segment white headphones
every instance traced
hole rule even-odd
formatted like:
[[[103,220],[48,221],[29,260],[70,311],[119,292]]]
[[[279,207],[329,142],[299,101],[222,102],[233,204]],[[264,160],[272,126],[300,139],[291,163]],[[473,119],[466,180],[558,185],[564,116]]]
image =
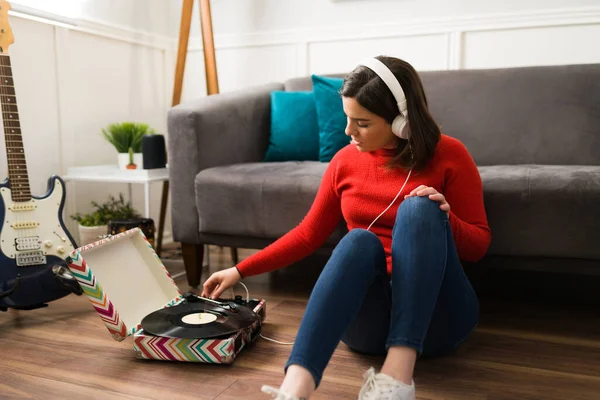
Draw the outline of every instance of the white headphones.
[[[376,58],[370,58],[362,61],[359,65],[367,67],[377,74],[389,88],[395,99],[400,113],[393,121],[391,126],[393,134],[404,139],[409,139],[408,129],[405,133],[402,132],[408,121],[407,101],[403,90],[398,80],[385,64]]]

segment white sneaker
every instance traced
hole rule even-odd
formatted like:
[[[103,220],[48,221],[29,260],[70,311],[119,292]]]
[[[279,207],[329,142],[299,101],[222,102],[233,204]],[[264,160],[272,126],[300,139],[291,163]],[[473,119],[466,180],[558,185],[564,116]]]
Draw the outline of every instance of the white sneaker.
[[[358,397],[359,400],[415,400],[415,390],[414,381],[410,386],[389,376],[381,373],[375,374],[374,369],[370,368],[364,375],[364,382]]]
[[[271,395],[273,400],[305,400],[307,399],[303,397],[301,398],[290,395],[284,392],[280,389],[265,385],[263,385],[261,389],[262,392],[266,393]]]

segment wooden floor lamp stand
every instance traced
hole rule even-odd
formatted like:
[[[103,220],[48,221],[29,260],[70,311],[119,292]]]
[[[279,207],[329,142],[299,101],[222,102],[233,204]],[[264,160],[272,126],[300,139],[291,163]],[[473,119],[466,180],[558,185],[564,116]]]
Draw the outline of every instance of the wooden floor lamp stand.
[[[210,5],[210,0],[199,0],[200,8],[200,18],[205,64],[207,95],[219,93],[218,81]],[[177,58],[172,102],[172,106],[179,104],[181,99],[182,87],[188,48],[189,37],[194,0],[183,0]],[[189,285],[196,288],[200,284],[205,249],[202,244],[186,243],[181,243],[183,257]],[[163,185],[160,220],[163,222],[169,188],[169,184],[166,180]],[[234,263],[238,262],[237,248],[231,248],[231,255]],[[162,231],[157,241],[157,249],[162,245]],[[209,260],[209,254],[206,259]]]

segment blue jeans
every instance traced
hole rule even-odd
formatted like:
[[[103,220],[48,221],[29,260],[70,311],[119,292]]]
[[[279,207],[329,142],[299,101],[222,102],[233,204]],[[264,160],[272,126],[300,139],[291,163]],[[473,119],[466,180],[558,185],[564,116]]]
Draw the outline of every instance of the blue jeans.
[[[384,249],[376,234],[363,229],[353,229],[338,243],[313,289],[290,356],[285,366],[285,371],[292,364],[304,367],[311,373],[317,386],[330,359],[340,340],[356,351],[369,354],[385,354],[390,346],[406,346],[416,349],[418,356],[438,356],[451,351],[460,345],[476,327],[479,313],[479,301],[464,272],[457,253],[448,219],[437,203],[425,197],[411,197],[403,201],[398,210],[392,234],[392,267],[391,282],[387,273]]]

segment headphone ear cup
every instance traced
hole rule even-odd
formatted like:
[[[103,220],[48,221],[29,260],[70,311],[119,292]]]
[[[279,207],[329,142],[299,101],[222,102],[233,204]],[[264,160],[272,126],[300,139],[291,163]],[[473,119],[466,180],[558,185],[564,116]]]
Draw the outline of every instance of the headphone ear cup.
[[[400,113],[393,121],[391,126],[393,134],[399,137],[404,139],[408,139],[408,132],[403,132],[405,127],[407,123],[407,119],[402,115]]]

